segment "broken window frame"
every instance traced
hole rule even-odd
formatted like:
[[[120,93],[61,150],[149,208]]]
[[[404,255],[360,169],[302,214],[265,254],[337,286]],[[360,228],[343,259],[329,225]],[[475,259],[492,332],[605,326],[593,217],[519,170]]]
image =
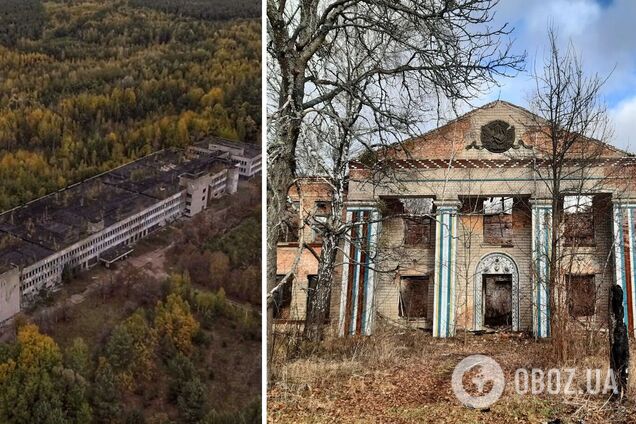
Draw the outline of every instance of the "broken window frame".
[[[494,199],[501,199],[501,206],[500,210],[488,210],[487,200],[484,200],[482,208],[483,210],[482,233],[484,244],[499,246],[512,246],[514,235],[514,222],[513,217],[514,197],[496,196],[487,199],[493,199],[489,202],[494,204]],[[498,227],[500,234],[493,236],[487,228]],[[506,203],[509,199],[511,205],[507,206]],[[509,233],[506,233],[506,227],[509,227]],[[490,221],[498,221],[495,223]]]
[[[312,225],[312,243],[315,244],[322,244],[322,236],[320,231],[316,226]],[[320,224],[322,225],[326,224],[328,217],[329,216],[321,215],[317,215],[313,217],[313,219],[316,224]]]
[[[320,225],[325,225],[331,212],[331,206],[329,202],[325,201],[316,201],[314,204],[314,208],[313,223],[311,227],[312,231],[312,244],[322,244],[322,236],[320,230],[316,227]]]
[[[586,318],[595,317],[596,313],[597,288],[594,274],[566,274],[567,306],[569,315],[574,318]],[[573,297],[573,293],[577,293],[584,302],[590,302],[591,304],[584,303],[586,305],[578,307],[584,311],[582,313],[578,313],[573,309],[576,307],[575,302],[576,301]],[[590,292],[582,292],[579,287],[572,287],[577,286],[582,282],[589,284],[591,289]]]
[[[428,309],[429,291],[431,288],[431,279],[426,275],[405,275],[400,277],[398,291],[398,314],[399,318],[408,321],[419,321],[426,320],[428,315]],[[418,295],[422,297],[420,301],[421,310],[416,314],[410,314],[413,309],[413,301],[407,303],[405,297],[405,283],[417,284],[421,284],[423,292]],[[410,289],[411,291],[410,296],[417,296],[418,294],[413,294],[416,290]]]

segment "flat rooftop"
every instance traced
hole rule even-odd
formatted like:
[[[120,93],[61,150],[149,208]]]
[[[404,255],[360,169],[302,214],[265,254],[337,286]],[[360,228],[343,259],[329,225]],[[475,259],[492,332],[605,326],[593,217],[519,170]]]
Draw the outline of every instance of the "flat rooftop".
[[[230,148],[236,148],[243,149],[245,157],[252,158],[256,157],[262,154],[261,146],[254,144],[231,140],[215,136],[211,136],[196,145],[213,144]]]
[[[0,215],[0,272],[13,264],[23,267],[38,261],[116,223],[136,214],[158,202],[180,192],[179,176],[185,174],[196,175],[206,172],[215,173],[231,165],[231,161],[211,154],[202,154],[194,158],[188,156],[183,149],[166,149],[37,199]]]
[[[0,274],[4,273],[17,266],[21,268],[39,261],[49,256],[55,252],[44,248],[36,244],[30,243],[8,233],[0,232]]]

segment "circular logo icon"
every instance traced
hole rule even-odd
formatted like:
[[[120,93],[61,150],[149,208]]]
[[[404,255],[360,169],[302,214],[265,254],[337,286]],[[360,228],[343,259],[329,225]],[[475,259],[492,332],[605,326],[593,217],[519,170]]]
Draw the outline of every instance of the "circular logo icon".
[[[502,369],[498,363],[490,357],[483,355],[472,355],[465,358],[457,364],[452,375],[452,388],[455,395],[460,402],[468,407],[478,409],[486,409],[498,400],[502,394],[505,387],[505,381]]]

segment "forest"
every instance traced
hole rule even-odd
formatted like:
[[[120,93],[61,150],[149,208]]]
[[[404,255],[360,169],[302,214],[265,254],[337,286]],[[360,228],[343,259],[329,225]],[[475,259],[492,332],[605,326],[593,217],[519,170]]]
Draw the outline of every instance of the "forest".
[[[167,275],[129,261],[118,262],[109,270],[102,268],[67,275],[59,291],[42,290],[34,304],[17,316],[14,328],[0,327],[0,339],[11,333],[6,343],[0,344],[0,423],[82,424],[87,423],[128,424],[220,424],[260,422],[261,345],[260,286],[260,180],[241,181],[241,188],[232,197],[215,200],[207,211],[187,220],[181,220],[150,235],[136,245],[139,255],[166,249],[166,256],[156,263]],[[69,300],[80,291],[87,297],[83,302],[74,304]],[[101,283],[90,292],[85,287],[101,279]]]
[[[101,297],[86,301],[89,315],[79,316],[80,312],[67,310],[59,313],[53,326],[51,318],[39,320],[39,326],[20,318],[17,323],[17,339],[11,343],[0,343],[0,418],[1,423],[82,424],[86,423],[135,424],[151,423],[162,424],[176,423],[209,424],[260,422],[260,399],[253,393],[259,389],[258,382],[243,383],[242,399],[227,398],[227,393],[237,391],[228,386],[228,380],[240,378],[227,373],[239,373],[242,379],[250,381],[260,377],[258,354],[245,354],[259,350],[260,323],[257,316],[227,302],[223,290],[211,291],[193,288],[187,276],[175,274],[162,285],[150,280],[135,286],[123,282],[109,286]],[[84,337],[76,335],[81,320],[91,321],[110,306],[117,305],[116,314],[121,314],[122,304],[131,290],[143,290],[141,301],[107,331],[84,331]],[[72,337],[61,337],[65,326],[74,328]],[[145,278],[132,270],[128,278]],[[104,325],[108,318],[101,315],[98,325]]]
[[[259,18],[260,4],[248,1],[112,0],[5,0],[0,5],[0,212],[37,197],[165,147],[187,145],[207,135],[213,135],[260,144],[261,30]]]

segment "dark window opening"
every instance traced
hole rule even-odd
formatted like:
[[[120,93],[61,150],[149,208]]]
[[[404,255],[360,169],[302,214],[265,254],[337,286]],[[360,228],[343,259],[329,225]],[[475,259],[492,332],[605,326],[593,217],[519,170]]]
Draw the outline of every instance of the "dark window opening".
[[[381,200],[383,200],[384,204],[383,216],[390,217],[394,215],[399,215],[405,213],[405,209],[403,203],[397,198],[385,198]]]
[[[593,316],[595,312],[596,292],[596,288],[593,275],[570,275],[567,277],[568,305],[568,309],[571,316],[576,317],[580,317]]]
[[[399,304],[399,317],[409,319],[421,319],[427,317],[428,303],[429,281],[428,277],[424,276],[410,276],[406,277],[402,277],[400,281]]]
[[[483,275],[484,326],[492,328],[503,327],[510,327],[512,323],[512,276],[508,274],[502,275]]]
[[[329,202],[323,201],[316,201],[315,204],[316,211],[315,215],[329,215],[331,211],[331,207]]]
[[[307,318],[309,318],[317,306],[316,291],[318,280],[317,275],[308,275],[307,303],[306,314]],[[326,325],[329,321],[330,309],[331,295],[330,290],[324,306],[325,308],[324,316]]]
[[[314,224],[312,228],[312,243],[322,243],[322,234],[324,226],[328,219],[328,217],[331,213],[331,204],[326,201],[316,201],[314,205],[314,217],[313,215]]]
[[[291,302],[292,298],[293,277],[290,277],[285,285],[275,292],[273,299],[273,319],[289,319],[290,317]],[[277,275],[276,278],[277,284],[280,284],[285,275]]]

